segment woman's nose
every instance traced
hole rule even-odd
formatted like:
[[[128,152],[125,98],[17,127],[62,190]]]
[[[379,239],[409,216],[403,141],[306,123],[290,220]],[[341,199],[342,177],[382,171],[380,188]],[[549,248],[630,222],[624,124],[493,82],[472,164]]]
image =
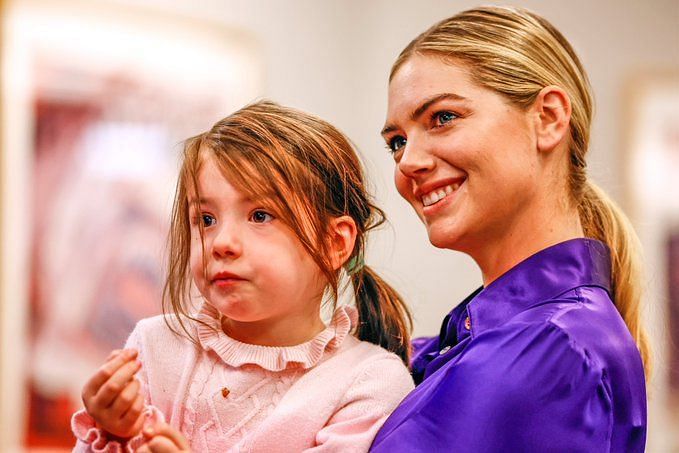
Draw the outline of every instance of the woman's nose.
[[[239,257],[242,253],[242,238],[238,226],[234,225],[223,224],[219,225],[212,242],[212,253],[215,258],[234,258]]]
[[[435,166],[435,159],[424,140],[419,140],[416,136],[408,139],[400,159],[397,165],[400,172],[409,178],[413,178],[430,172]]]

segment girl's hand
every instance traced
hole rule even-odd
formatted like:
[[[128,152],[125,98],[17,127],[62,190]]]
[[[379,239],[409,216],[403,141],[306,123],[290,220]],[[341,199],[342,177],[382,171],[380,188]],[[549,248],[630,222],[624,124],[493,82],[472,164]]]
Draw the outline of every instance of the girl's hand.
[[[143,413],[144,399],[140,392],[140,382],[133,377],[141,367],[141,363],[136,360],[137,351],[131,350],[115,350],[109,356],[105,364],[90,378],[83,388],[82,397],[86,410],[95,421],[99,428],[121,439],[128,439],[139,433],[143,425],[144,419]]]
[[[180,432],[164,422],[159,422],[151,427],[144,428],[143,432],[146,442],[136,451],[139,453],[190,453],[189,445],[187,440]]]

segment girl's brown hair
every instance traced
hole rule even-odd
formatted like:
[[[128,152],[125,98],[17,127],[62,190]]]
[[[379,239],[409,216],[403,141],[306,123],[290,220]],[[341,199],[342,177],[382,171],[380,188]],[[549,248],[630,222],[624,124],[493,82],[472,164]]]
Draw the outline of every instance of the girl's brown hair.
[[[292,230],[326,277],[333,295],[332,301],[336,305],[339,289],[340,272],[333,269],[328,237],[331,220],[344,215],[350,216],[356,224],[357,232],[355,245],[345,264],[355,292],[359,323],[355,333],[358,338],[377,344],[397,354],[408,364],[410,334],[413,319],[400,295],[364,263],[366,233],[385,222],[384,212],[374,205],[367,192],[362,167],[357,154],[347,138],[332,125],[312,115],[267,101],[262,101],[247,106],[218,122],[208,131],[186,141],[174,202],[169,239],[169,267],[163,295],[163,311],[174,313],[182,331],[192,337],[183,320],[188,319],[201,322],[189,315],[191,282],[189,269],[190,235],[188,193],[197,193],[197,174],[202,160],[208,155],[217,161],[225,177],[247,196],[263,200]],[[175,333],[180,331],[168,323]]]
[[[540,91],[548,85],[557,85],[567,92],[572,104],[569,147],[570,159],[568,186],[572,203],[577,207],[585,235],[600,240],[610,247],[612,262],[612,280],[613,301],[639,347],[648,378],[650,370],[650,346],[641,320],[641,277],[638,239],[627,218],[608,196],[587,177],[585,156],[588,150],[593,106],[591,88],[586,73],[573,48],[561,33],[545,19],[525,9],[501,7],[479,7],[462,12],[436,24],[409,43],[392,66],[390,81],[407,60],[414,55],[433,56],[446,61],[462,62],[471,68],[470,74],[476,83],[494,91],[519,108],[525,109],[532,105]]]

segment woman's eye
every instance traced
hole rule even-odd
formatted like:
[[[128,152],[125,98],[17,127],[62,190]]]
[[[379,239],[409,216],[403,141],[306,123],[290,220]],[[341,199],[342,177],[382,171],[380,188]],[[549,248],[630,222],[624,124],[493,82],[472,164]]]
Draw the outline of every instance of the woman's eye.
[[[216,222],[216,220],[212,215],[208,214],[202,214],[201,216],[201,220],[203,224],[204,227],[208,227],[213,226]]]
[[[251,221],[255,223],[266,223],[271,221],[275,218],[273,216],[265,211],[261,210],[255,210],[251,215]]]
[[[434,113],[434,118],[435,126],[441,126],[451,122],[459,116],[449,111],[442,111]]]
[[[388,140],[388,148],[392,151],[390,152],[394,153],[398,151],[406,145],[407,140],[402,136],[395,136]]]

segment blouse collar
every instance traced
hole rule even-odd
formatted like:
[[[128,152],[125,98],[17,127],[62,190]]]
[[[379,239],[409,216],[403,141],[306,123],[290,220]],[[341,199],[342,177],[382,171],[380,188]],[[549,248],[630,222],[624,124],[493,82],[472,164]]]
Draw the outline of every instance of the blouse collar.
[[[212,350],[227,364],[234,367],[250,364],[257,365],[269,371],[279,371],[289,368],[310,368],[316,365],[326,353],[336,350],[356,325],[359,316],[355,307],[344,304],[336,309],[331,321],[326,328],[309,341],[293,346],[277,347],[256,345],[244,343],[234,339],[225,334],[221,327],[221,315],[218,310],[208,303],[203,303],[197,317],[203,323],[197,323],[197,332],[199,343],[204,350]]]
[[[499,326],[517,314],[546,301],[551,300],[572,289],[581,286],[599,286],[610,294],[611,262],[609,248],[603,243],[593,239],[578,238],[563,242],[539,251],[518,264],[484,288],[481,288],[465,300],[469,322],[468,327],[473,337],[484,331]]]

